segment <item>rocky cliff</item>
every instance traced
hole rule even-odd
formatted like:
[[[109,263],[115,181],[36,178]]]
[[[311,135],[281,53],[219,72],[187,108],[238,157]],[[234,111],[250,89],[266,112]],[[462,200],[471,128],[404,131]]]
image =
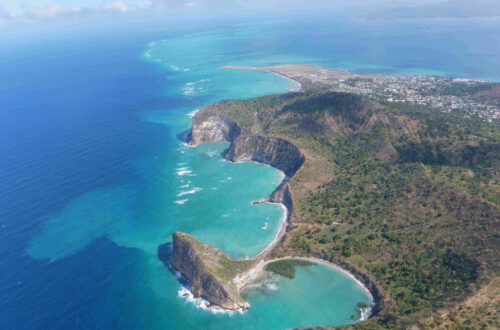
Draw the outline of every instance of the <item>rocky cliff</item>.
[[[193,236],[183,233],[177,232],[173,234],[173,241],[172,266],[189,280],[192,294],[196,297],[203,297],[211,303],[230,310],[248,309],[251,306],[241,298],[237,287],[233,281],[237,274],[244,271],[253,264],[249,261],[237,261],[231,259],[221,251],[209,245],[198,242]]]
[[[271,195],[263,199],[254,202],[253,204],[274,203],[282,203],[288,210],[288,217],[293,210],[293,202],[290,190],[286,180],[279,185]]]
[[[223,141],[223,140],[231,142],[241,133],[241,129],[234,121],[223,116],[206,111],[202,109],[194,116],[191,132],[188,137],[188,143],[191,145],[197,145],[203,143],[219,141]]]
[[[291,143],[281,138],[253,135],[247,134],[251,131],[247,129],[245,131],[233,120],[223,115],[216,109],[215,104],[199,110],[194,117],[191,131],[188,136],[188,143],[191,145],[197,145],[203,143],[222,141],[232,142],[230,147],[223,155],[226,159],[234,162],[249,161],[254,161],[270,165],[282,171],[290,178],[298,170],[306,160],[297,147]]]
[[[224,157],[228,160],[235,162],[248,161],[256,161],[260,163],[267,164],[283,171],[290,178],[303,164],[305,159],[299,149],[291,143],[283,139],[273,137],[255,136],[240,136],[232,142],[230,148],[224,153]]]

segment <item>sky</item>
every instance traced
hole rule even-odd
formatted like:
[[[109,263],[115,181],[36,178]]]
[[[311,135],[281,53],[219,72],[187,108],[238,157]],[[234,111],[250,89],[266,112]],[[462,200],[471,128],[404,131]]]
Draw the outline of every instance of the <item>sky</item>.
[[[186,15],[205,12],[218,13],[226,13],[237,10],[304,9],[332,8],[346,6],[358,6],[363,7],[376,6],[382,4],[394,6],[399,5],[407,5],[438,2],[443,0],[340,0],[311,0],[307,1],[301,0],[0,0],[0,24],[17,23],[29,23],[62,20],[71,20],[99,16],[117,16],[141,14],[157,15],[167,13],[180,13]]]

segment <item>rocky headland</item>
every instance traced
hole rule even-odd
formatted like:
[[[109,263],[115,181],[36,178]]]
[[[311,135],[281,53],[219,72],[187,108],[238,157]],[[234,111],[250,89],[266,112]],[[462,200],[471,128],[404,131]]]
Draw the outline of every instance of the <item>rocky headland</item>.
[[[191,131],[188,135],[188,139],[187,143],[194,146],[199,144],[220,141],[227,141],[232,143],[223,155],[225,159],[235,162],[254,161],[272,166],[284,172],[287,177],[293,176],[297,170],[301,167],[305,160],[304,156],[298,148],[288,141],[280,138],[274,137],[256,135],[251,132],[245,131],[233,120],[222,115],[213,110],[211,105],[197,112],[193,119],[193,123]]]
[[[197,145],[203,143],[222,141],[233,141],[241,132],[241,128],[232,120],[220,115],[207,113],[204,111],[199,111],[194,117],[191,131],[188,135],[188,143],[191,145]]]
[[[279,260],[304,259],[304,255],[290,256],[275,256],[272,252],[284,237],[293,209],[293,198],[287,181],[301,168],[305,161],[303,153],[292,143],[282,138],[252,134],[251,130],[242,128],[237,122],[217,112],[217,104],[202,108],[194,117],[191,131],[187,135],[187,143],[194,146],[204,143],[223,141],[231,142],[230,147],[221,155],[224,159],[234,162],[253,161],[272,166],[281,171],[285,174],[285,178],[272,194],[253,204],[270,203],[279,203],[285,205],[287,212],[286,220],[277,236],[269,246],[255,257],[244,260],[233,260],[221,251],[209,245],[197,241],[193,236],[183,233],[177,232],[173,234],[173,248],[171,258],[171,264],[173,268],[184,276],[190,283],[190,290],[195,298],[202,297],[211,303],[228,310],[244,310],[251,307],[241,296],[240,292],[248,286],[257,282],[266,276],[266,265]],[[159,253],[159,257],[166,263],[170,261],[163,253]]]
[[[199,242],[192,236],[181,232],[175,232],[172,237],[173,243],[173,247],[171,263],[174,268],[190,281],[190,289],[195,298],[202,297],[206,298],[209,302],[228,310],[242,310],[247,309],[251,306],[241,298],[238,287],[233,281],[234,277],[239,273],[251,267],[254,262],[248,261],[241,261],[233,260],[220,250],[207,244]]]

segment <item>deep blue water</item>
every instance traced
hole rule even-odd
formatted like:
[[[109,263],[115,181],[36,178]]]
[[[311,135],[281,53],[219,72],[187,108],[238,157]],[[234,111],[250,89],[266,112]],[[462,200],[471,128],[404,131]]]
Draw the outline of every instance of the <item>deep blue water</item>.
[[[384,73],[435,73],[500,81],[500,39],[498,20],[434,21],[415,22],[395,21],[368,22],[330,17],[315,19],[294,17],[217,23],[137,23],[89,24],[71,28],[64,25],[40,29],[35,27],[0,33],[0,328],[154,328],[191,327],[202,324],[215,328],[308,326],[331,322],[346,323],[346,318],[333,319],[319,308],[321,314],[284,321],[297,306],[285,304],[287,297],[305,286],[288,282],[281,285],[289,291],[278,297],[274,306],[281,306],[281,319],[272,324],[272,311],[266,310],[264,297],[270,293],[255,293],[255,311],[242,316],[212,315],[186,304],[177,297],[178,283],[149,253],[161,237],[150,237],[160,223],[167,243],[173,221],[166,216],[174,214],[177,219],[190,219],[197,205],[187,211],[173,204],[180,183],[173,170],[180,161],[197,162],[201,178],[202,162],[220,166],[210,150],[188,150],[181,156],[176,134],[189,126],[188,113],[206,104],[228,97],[243,98],[287,90],[289,82],[261,73],[217,73],[219,64],[240,64],[261,65],[291,63],[311,63],[361,72]],[[261,245],[238,251],[215,233],[206,228],[198,233],[236,255],[253,254]],[[249,164],[248,169],[269,181],[278,175],[270,169]],[[264,184],[255,186],[254,196],[265,195],[274,183]],[[260,209],[255,214],[269,213],[277,226],[279,209]],[[179,227],[194,231],[204,226],[183,222]],[[186,86],[195,81],[202,89],[186,94]],[[145,177],[144,172],[166,179],[164,186],[159,186],[155,177]],[[324,279],[326,272],[322,269],[308,276]],[[149,49],[159,62],[148,60],[144,55]],[[227,167],[224,171],[246,172],[247,168]],[[181,72],[172,69],[172,64],[193,70]],[[208,185],[199,195],[198,203],[204,203],[202,192],[209,193]],[[181,317],[187,309],[193,322]],[[155,210],[151,216],[140,214],[145,210]],[[208,77],[213,80],[204,84],[198,82]],[[153,46],[150,42],[167,39]]]
[[[159,91],[162,85],[167,84],[165,77],[151,66],[137,60],[137,54],[142,51],[143,44],[121,40],[117,37],[100,38],[94,34],[62,40],[34,40],[25,45],[18,46],[3,56],[0,65],[1,76],[0,89],[1,128],[0,133],[0,199],[1,239],[0,287],[2,298],[0,304],[0,328],[66,327],[75,322],[87,323],[94,305],[103,297],[102,293],[110,290],[113,275],[132,267],[126,263],[128,251],[118,248],[103,238],[74,257],[50,263],[37,261],[27,255],[26,250],[30,240],[49,214],[63,207],[73,199],[88,191],[118,182],[131,174],[130,159],[141,155],[152,146],[162,143],[162,128],[137,121],[136,108],[153,108],[165,105]]]

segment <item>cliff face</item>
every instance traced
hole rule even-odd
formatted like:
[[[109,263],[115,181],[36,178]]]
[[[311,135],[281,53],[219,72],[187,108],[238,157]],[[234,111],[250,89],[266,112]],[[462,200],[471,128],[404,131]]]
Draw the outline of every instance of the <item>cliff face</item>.
[[[197,145],[203,143],[219,141],[225,140],[230,142],[240,135],[241,131],[240,127],[232,120],[220,115],[208,113],[203,110],[201,110],[199,114],[197,113],[193,119],[193,123],[191,132],[188,138],[188,143],[191,145]]]
[[[285,140],[279,138],[258,136],[241,136],[233,141],[229,149],[225,152],[224,157],[228,160],[235,162],[248,161],[256,161],[261,163],[270,165],[283,171],[289,177],[293,176],[300,167],[304,163],[305,159],[300,150],[291,143]]]
[[[280,184],[271,195],[263,199],[254,202],[254,204],[271,203],[282,203],[287,208],[288,212],[288,218],[293,211],[293,202],[289,187],[286,181]]]
[[[231,310],[243,309],[247,309],[251,306],[241,298],[238,290],[232,281],[234,276],[235,269],[244,268],[244,262],[233,261],[221,251],[209,245],[198,242],[193,236],[186,234],[177,232],[173,234],[173,243],[172,266],[190,281],[191,291],[195,297],[204,297],[210,302],[223,308]]]
[[[227,141],[232,142],[230,148],[225,152],[224,157],[228,160],[235,162],[246,161],[255,161],[270,165],[281,170],[289,177],[293,176],[297,170],[301,167],[305,159],[300,150],[291,143],[283,139],[273,137],[255,136],[254,135],[242,136],[242,130],[238,124],[234,121],[213,111],[206,107],[201,110],[194,116],[191,132],[188,137],[188,143],[191,145],[197,145],[203,143],[222,141]]]

